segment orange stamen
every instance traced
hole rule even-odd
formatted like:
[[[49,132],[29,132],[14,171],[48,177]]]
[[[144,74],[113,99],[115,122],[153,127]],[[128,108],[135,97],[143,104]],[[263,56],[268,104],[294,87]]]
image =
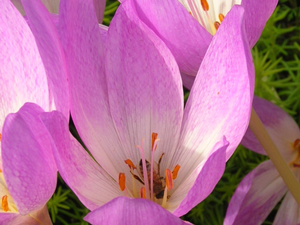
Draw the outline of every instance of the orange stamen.
[[[151,150],[153,150],[153,148],[156,138],[157,140],[158,134],[157,133],[152,133],[151,144]],[[158,146],[156,146],[154,150],[156,150],[156,147]]]
[[[219,19],[221,23],[222,22],[225,16],[224,15],[220,13],[219,15]]]
[[[174,181],[177,177],[178,173],[178,172],[180,168],[181,167],[177,164],[173,170],[172,173],[172,177]]]
[[[214,26],[217,31],[218,29],[220,25],[220,24],[217,20],[215,23],[214,21]]]
[[[207,1],[205,0],[200,0],[201,4],[202,7],[204,11],[208,11],[209,9],[209,5]]]
[[[2,134],[0,132],[0,142],[2,138]]]
[[[120,190],[123,191],[125,190],[125,179],[126,181],[125,174],[124,173],[120,173],[119,176],[119,182]]]
[[[142,198],[144,198],[145,200],[146,196],[146,191],[145,187],[141,187],[140,192],[141,199]]]
[[[9,210],[7,198],[7,195],[4,195],[2,198],[2,208],[4,212],[7,212]]]
[[[296,149],[300,150],[300,139],[296,139],[293,145],[293,148]]]
[[[125,160],[125,162],[129,167],[131,169],[136,169],[135,165],[134,165],[130,159],[126,159],[128,160]]]
[[[166,186],[168,190],[172,190],[173,188],[173,180],[171,171],[168,169],[165,170],[166,180]]]

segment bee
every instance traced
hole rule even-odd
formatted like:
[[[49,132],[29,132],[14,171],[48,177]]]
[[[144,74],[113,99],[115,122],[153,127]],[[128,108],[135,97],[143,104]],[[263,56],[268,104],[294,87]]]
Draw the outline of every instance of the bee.
[[[154,162],[153,169],[153,192],[157,200],[158,199],[162,199],[164,195],[165,185],[165,178],[161,176],[160,175],[160,164],[164,153],[163,153],[160,158],[158,162],[159,163]],[[135,175],[134,174],[135,179],[136,179],[144,185],[144,179],[143,166],[142,159],[140,159],[139,165],[139,169],[140,175],[142,178],[142,180],[139,176]],[[150,188],[151,178],[151,164],[149,161],[145,160],[146,164],[147,177],[148,179],[149,186]]]

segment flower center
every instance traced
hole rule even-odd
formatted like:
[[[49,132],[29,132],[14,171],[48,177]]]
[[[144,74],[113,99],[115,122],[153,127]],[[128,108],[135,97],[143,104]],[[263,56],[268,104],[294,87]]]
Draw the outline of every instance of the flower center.
[[[225,16],[233,6],[235,4],[241,4],[241,0],[226,0],[220,1],[208,0],[179,0],[179,1],[188,11],[205,29],[213,35],[214,35],[222,22]]]
[[[148,199],[162,205],[162,207],[166,207],[167,202],[171,195],[168,195],[168,191],[172,190],[174,186],[173,182],[177,177],[180,166],[176,165],[172,173],[169,168],[165,169],[165,173],[164,176],[161,176],[161,163],[163,159],[164,153],[162,153],[157,163],[154,160],[154,153],[157,147],[157,142],[159,141],[157,133],[152,133],[151,144],[151,158],[149,161],[145,159],[145,156],[143,148],[143,142],[141,146],[137,146],[141,154],[141,158],[137,164],[134,164],[130,159],[126,159],[125,162],[129,167],[132,178],[132,190],[127,189],[125,184],[126,182],[126,178],[124,173],[119,173],[119,184],[121,191],[125,191],[127,196],[131,196],[137,198],[143,198]]]

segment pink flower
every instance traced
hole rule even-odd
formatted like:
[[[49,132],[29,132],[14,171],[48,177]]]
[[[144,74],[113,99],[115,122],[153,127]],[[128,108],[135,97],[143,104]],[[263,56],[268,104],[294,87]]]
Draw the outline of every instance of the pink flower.
[[[263,1],[257,0],[185,0],[125,0],[132,1],[131,7],[136,11],[139,18],[163,40],[174,56],[179,66],[182,76],[184,85],[188,88],[191,88],[200,65],[212,40],[212,34],[216,33],[214,22],[217,22],[222,25],[226,23],[230,24],[236,20],[227,21],[226,17],[229,16],[231,9],[235,7],[234,4],[241,5],[245,10],[244,16],[246,36],[251,48],[255,45],[261,34],[266,22],[276,7],[278,0],[265,0]],[[208,7],[202,7],[201,2],[204,4],[207,3]],[[220,17],[224,16],[225,17],[221,22]],[[228,36],[230,32],[235,32],[228,29]],[[227,27],[232,25],[226,25]]]
[[[250,51],[243,27],[243,7],[236,7],[227,19],[234,21],[231,26],[222,26],[214,37],[199,70],[197,79],[184,109],[182,82],[177,63],[167,47],[138,17],[132,6],[132,0],[122,3],[104,36],[97,22],[92,0],[72,1],[61,1],[59,25],[66,55],[69,75],[71,102],[71,114],[80,136],[93,157],[93,159],[69,133],[67,121],[57,112],[43,115],[43,120],[52,137],[55,158],[60,174],[74,192],[87,208],[94,211],[85,218],[93,224],[107,223],[114,224],[147,223],[156,221],[162,224],[183,224],[178,217],[183,215],[209,195],[220,178],[224,170],[226,158],[230,156],[242,138],[248,124],[252,102],[254,73]]]
[[[297,203],[289,192],[281,177],[274,166],[272,162],[269,160],[262,163],[245,177],[237,188],[230,202],[226,215],[224,224],[261,224],[280,200],[284,197],[273,224],[278,225],[284,224],[295,225],[300,223],[299,212],[299,207]],[[253,107],[259,116],[277,147],[295,175],[299,180],[300,154],[300,131],[298,126],[292,118],[288,114],[278,107],[266,100],[255,97],[253,103]],[[251,150],[261,154],[266,154],[252,132],[248,129],[242,142],[243,145]]]
[[[0,224],[52,224],[45,205],[55,190],[57,168],[53,157],[48,134],[38,116],[41,112],[57,109],[61,111],[66,118],[69,114],[67,79],[62,50],[54,39],[58,40],[58,34],[45,32],[54,27],[49,18],[41,11],[37,18],[31,19],[31,11],[36,6],[27,1],[28,18],[32,31],[22,17],[9,0],[3,0],[0,4],[0,53],[1,67],[0,71],[1,97],[0,137],[1,141],[0,168],[0,196],[1,200],[0,215]],[[47,25],[43,26],[44,20],[48,20]],[[43,14],[43,19],[37,19]]]

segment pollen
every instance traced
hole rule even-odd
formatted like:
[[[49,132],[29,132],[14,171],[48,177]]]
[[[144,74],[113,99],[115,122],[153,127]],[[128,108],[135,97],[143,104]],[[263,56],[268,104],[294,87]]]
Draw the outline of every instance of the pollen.
[[[217,21],[215,23],[214,21],[214,26],[217,31],[218,29],[219,28],[221,24]]]
[[[135,165],[133,163],[130,159],[127,159],[126,161],[125,159],[125,163],[129,166],[129,168],[134,170],[135,169],[136,169]]]
[[[151,140],[151,149],[154,150],[156,150],[157,146],[155,146],[155,149],[153,149],[156,139],[157,141],[158,134],[156,133],[152,133]]]
[[[172,177],[174,181],[177,177],[178,173],[178,172],[180,168],[181,167],[177,164],[173,170],[172,173]]]
[[[7,195],[4,195],[2,198],[2,208],[4,212],[7,212],[9,210],[7,198]]]
[[[208,11],[209,9],[209,5],[207,1],[205,0],[200,0],[201,4],[202,7],[204,11]]]
[[[120,173],[119,176],[119,186],[121,191],[124,191],[125,189],[125,180],[126,182],[125,174],[124,173]]]
[[[165,170],[166,182],[166,186],[168,190],[172,190],[174,185],[173,184],[173,180],[171,171],[168,169]]]
[[[140,193],[140,197],[145,199],[146,197],[146,190],[144,186],[142,188],[141,186]]]
[[[225,16],[224,16],[221,12],[218,16],[221,23],[222,23],[223,20]]]

